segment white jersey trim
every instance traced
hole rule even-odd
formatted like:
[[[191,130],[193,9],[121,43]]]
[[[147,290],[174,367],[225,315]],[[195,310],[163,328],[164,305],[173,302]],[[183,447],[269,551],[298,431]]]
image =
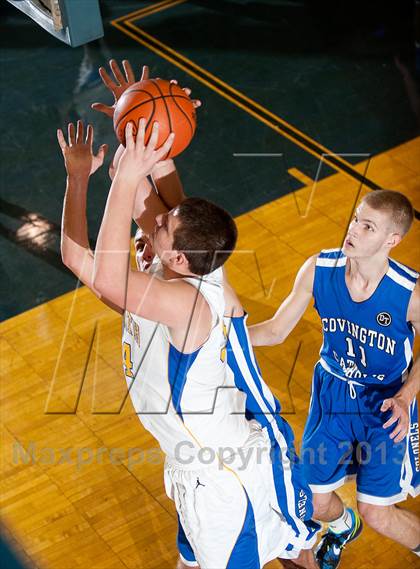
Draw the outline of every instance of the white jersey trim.
[[[347,475],[335,482],[330,484],[308,484],[313,493],[328,493],[337,489],[346,483],[356,478],[356,473],[351,475]]]
[[[416,279],[419,277],[419,273],[407,267],[401,263],[393,259],[391,259],[392,261],[404,271],[412,277]]]
[[[397,272],[391,267],[390,266],[387,272],[387,276],[389,277],[397,283],[409,290],[413,291],[415,287],[415,283],[412,282]]]
[[[320,251],[320,254],[328,253],[332,253],[341,251],[341,248],[333,248],[329,249],[324,249]]]
[[[374,505],[386,506],[395,504],[406,500],[408,495],[408,491],[403,491],[398,494],[388,497],[380,497],[367,494],[359,492],[357,492],[357,500],[364,503],[368,503]]]
[[[347,258],[346,257],[342,257],[340,258],[335,259],[323,258],[317,258],[316,265],[316,266],[327,267],[340,267],[345,266]]]

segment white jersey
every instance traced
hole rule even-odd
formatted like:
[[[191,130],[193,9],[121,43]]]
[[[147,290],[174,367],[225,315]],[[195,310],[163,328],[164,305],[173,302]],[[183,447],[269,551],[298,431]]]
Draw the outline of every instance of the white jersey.
[[[126,311],[124,316],[123,335],[123,365],[131,399],[136,413],[144,426],[157,440],[171,463],[187,468],[194,468],[213,459],[218,460],[217,453],[228,447],[237,449],[245,444],[251,434],[251,427],[245,416],[245,395],[226,383],[226,340],[223,319],[225,305],[222,282],[222,268],[203,278],[183,278],[204,296],[212,312],[212,327],[208,338],[200,348],[189,354],[182,353],[173,346],[167,326],[146,319]],[[158,262],[149,270],[159,276],[162,268]]]

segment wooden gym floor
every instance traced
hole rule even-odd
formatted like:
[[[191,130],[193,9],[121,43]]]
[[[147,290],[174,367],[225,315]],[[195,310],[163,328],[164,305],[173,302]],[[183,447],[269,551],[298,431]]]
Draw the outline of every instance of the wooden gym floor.
[[[2,536],[29,569],[170,569],[176,564],[175,509],[164,493],[162,477],[163,459],[154,440],[145,432],[127,400],[124,405],[125,387],[120,358],[120,319],[83,288],[73,291],[74,280],[59,259],[59,235],[64,183],[62,160],[55,139],[55,129],[79,118],[94,123],[97,143],[116,144],[109,121],[88,110],[91,102],[111,100],[98,78],[97,68],[110,58],[129,58],[137,68],[147,62],[153,75],[176,78],[202,100],[197,133],[190,149],[176,160],[187,192],[214,200],[236,215],[240,233],[238,251],[229,262],[230,277],[254,323],[271,315],[290,289],[297,270],[306,257],[321,249],[340,245],[357,198],[377,185],[405,192],[420,210],[420,150],[418,101],[412,91],[416,72],[404,50],[413,43],[401,22],[379,2],[326,2],[222,0],[213,3],[200,0],[103,0],[101,6],[106,34],[103,40],[72,50],[60,44],[5,2],[1,8],[2,74],[8,81],[0,111],[3,135],[0,150],[7,172],[0,186],[0,268],[0,316],[7,320],[0,326],[1,391],[1,508]],[[282,402],[283,412],[294,428],[298,449],[307,412],[313,364],[317,359],[321,338],[318,317],[311,307],[290,338],[282,346],[257,350],[265,379]],[[366,528],[359,540],[344,551],[342,569],[396,569],[420,566],[412,554]],[[109,184],[104,167],[94,178],[89,193],[88,221],[93,236],[97,233]],[[395,258],[419,270],[419,221],[395,252]],[[339,491],[350,504],[354,504],[354,487],[348,486]],[[420,502],[411,499],[403,506],[420,512]],[[336,160],[326,155],[329,149],[347,154]],[[361,195],[360,181],[367,174]],[[269,568],[281,567],[275,560]],[[370,155],[369,163],[359,161]]]
[[[5,534],[27,566],[42,569],[167,569],[175,567],[177,555],[175,543],[176,516],[174,507],[163,491],[162,458],[152,437],[143,429],[128,400],[120,409],[126,391],[120,360],[120,317],[105,307],[84,287],[12,318],[1,325],[2,391],[2,473],[1,506]],[[314,185],[310,182],[299,190],[238,217],[240,235],[238,251],[229,262],[229,275],[250,315],[250,322],[256,322],[272,314],[291,287],[294,275],[304,259],[315,251],[340,245],[359,192],[359,184],[339,172]],[[281,401],[285,415],[293,426],[299,446],[307,410],[313,364],[317,359],[321,339],[319,321],[314,309],[310,308],[290,338],[281,346],[257,350],[265,379]],[[369,167],[371,176],[377,183],[404,192],[419,209],[420,142],[418,138],[373,158]],[[366,528],[359,540],[344,551],[342,569],[390,569],[418,567],[417,559],[409,552]],[[419,225],[416,221],[412,230],[395,252],[395,258],[419,270]],[[338,491],[350,504],[354,504],[354,487],[349,485]],[[420,503],[410,498],[404,506],[420,513]],[[280,562],[272,561],[268,568],[280,567]],[[355,168],[362,173],[365,165],[361,162]],[[303,176],[293,170],[290,175]]]

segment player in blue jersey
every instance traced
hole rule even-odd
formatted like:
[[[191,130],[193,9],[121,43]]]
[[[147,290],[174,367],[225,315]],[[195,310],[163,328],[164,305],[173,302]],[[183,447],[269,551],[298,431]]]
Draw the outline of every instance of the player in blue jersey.
[[[314,495],[314,517],[330,524],[317,550],[317,559],[323,569],[338,567],[343,547],[359,535],[362,525],[357,513],[345,507],[335,491],[351,477],[356,477],[358,510],[367,525],[420,555],[420,520],[415,514],[395,506],[409,495],[416,496],[420,490],[419,453],[419,432],[416,397],[420,387],[420,359],[413,360],[413,343],[415,331],[420,332],[420,291],[417,272],[389,258],[390,250],[401,242],[413,222],[413,209],[408,199],[398,192],[380,190],[366,195],[358,207],[351,223],[342,249],[325,250],[307,260],[299,271],[292,291],[280,307],[273,318],[249,328],[253,345],[273,345],[283,342],[303,315],[312,297],[321,320],[324,340],[314,372],[311,402],[303,439],[302,456],[307,477]]]

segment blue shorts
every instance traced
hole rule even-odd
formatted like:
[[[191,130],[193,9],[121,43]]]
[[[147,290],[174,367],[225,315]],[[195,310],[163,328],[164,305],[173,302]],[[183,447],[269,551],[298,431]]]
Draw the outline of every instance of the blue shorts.
[[[420,491],[419,446],[419,430],[417,404],[415,399],[410,406],[410,427],[406,438],[401,443],[394,443],[389,437],[396,424],[384,430],[383,425],[391,415],[391,411],[381,413],[380,408],[384,399],[391,397],[400,389],[400,385],[378,389],[374,386],[353,385],[329,373],[319,363],[315,366],[309,414],[303,435],[302,456],[305,474],[313,493],[325,493],[335,490],[352,477],[356,477],[358,501],[379,505],[391,505],[405,500],[408,495],[416,496]]]

